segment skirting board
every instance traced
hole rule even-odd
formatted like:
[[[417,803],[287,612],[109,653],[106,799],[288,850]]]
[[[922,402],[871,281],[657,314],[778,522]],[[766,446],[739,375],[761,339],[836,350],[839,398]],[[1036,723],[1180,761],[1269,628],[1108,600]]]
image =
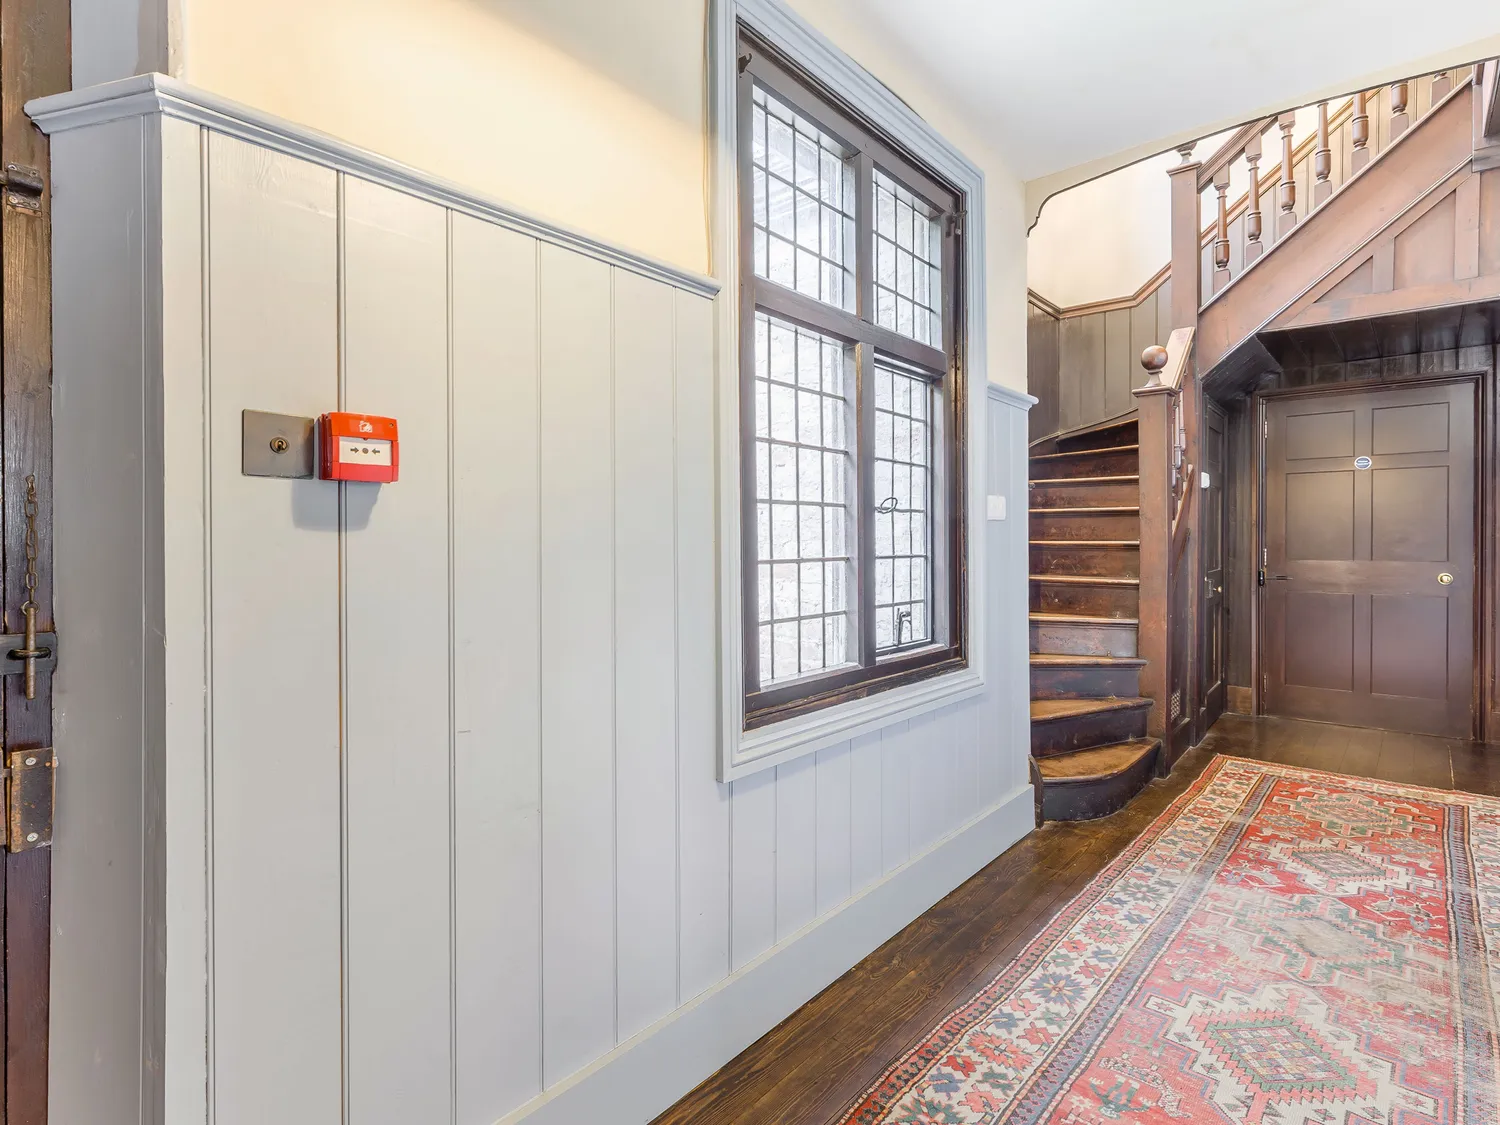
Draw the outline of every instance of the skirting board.
[[[950,836],[641,1033],[570,1078],[507,1115],[496,1125],[574,1125],[587,1120],[615,1125],[645,1125],[918,916],[1033,829],[1033,789],[1028,783]]]

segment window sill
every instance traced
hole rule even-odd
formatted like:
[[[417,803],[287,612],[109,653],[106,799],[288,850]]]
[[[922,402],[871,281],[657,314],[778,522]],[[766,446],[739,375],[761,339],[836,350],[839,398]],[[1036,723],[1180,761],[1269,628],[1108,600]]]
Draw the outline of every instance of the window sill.
[[[732,781],[812,753],[829,746],[980,694],[985,686],[981,672],[969,667],[785,720],[735,736],[724,763],[721,781]]]

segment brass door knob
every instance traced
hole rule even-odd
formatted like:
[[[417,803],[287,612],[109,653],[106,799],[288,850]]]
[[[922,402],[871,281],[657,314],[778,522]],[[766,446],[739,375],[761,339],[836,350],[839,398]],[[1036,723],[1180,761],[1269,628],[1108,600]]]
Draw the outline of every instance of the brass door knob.
[[[1454,576],[1450,573],[1445,572],[1438,574],[1437,579],[1439,583],[1446,586],[1452,584],[1454,580]]]

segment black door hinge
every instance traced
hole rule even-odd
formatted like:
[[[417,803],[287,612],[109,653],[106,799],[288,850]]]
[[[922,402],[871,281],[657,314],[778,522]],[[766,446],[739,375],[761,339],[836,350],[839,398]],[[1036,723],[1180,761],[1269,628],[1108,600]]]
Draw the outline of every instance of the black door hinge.
[[[42,206],[41,200],[45,189],[45,180],[39,168],[12,163],[6,163],[0,180],[5,186],[5,201],[10,206],[33,213],[40,213]]]

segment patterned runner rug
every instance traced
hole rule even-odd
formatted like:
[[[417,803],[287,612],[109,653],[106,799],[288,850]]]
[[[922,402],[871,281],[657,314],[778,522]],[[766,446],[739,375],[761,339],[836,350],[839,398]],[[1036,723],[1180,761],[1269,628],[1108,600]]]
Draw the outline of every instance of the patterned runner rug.
[[[1497,1021],[1490,966],[1500,950],[1500,801],[1221,756],[1150,828],[1088,886],[1008,968],[887,1071],[842,1119],[850,1125],[1000,1125],[1220,1125],[1496,1125]]]

